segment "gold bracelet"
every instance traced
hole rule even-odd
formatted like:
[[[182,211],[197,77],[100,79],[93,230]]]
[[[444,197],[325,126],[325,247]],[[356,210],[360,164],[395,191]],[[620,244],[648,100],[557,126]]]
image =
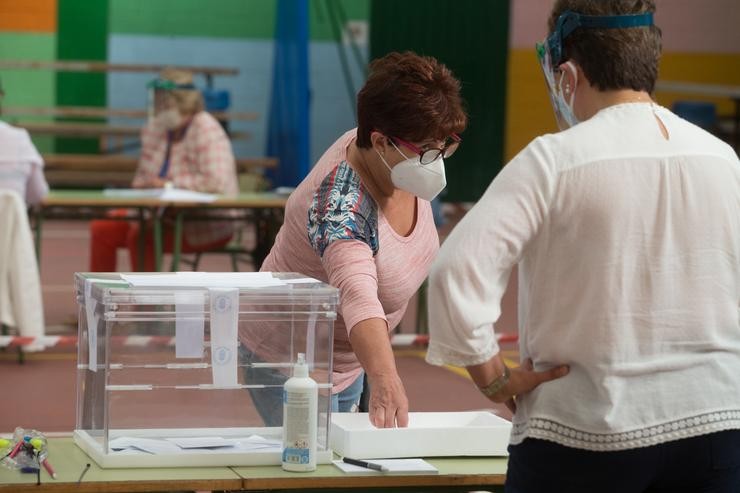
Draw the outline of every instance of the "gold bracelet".
[[[509,382],[510,376],[510,371],[508,367],[504,364],[504,374],[494,379],[491,383],[484,387],[479,387],[479,389],[482,393],[488,397],[492,397],[496,394]]]

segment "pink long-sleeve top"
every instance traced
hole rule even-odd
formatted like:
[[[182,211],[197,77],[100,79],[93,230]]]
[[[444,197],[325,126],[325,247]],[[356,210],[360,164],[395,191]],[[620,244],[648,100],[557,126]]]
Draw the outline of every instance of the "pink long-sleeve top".
[[[273,248],[262,266],[263,271],[299,272],[328,283],[340,289],[340,303],[334,331],[333,374],[333,393],[338,393],[350,385],[363,369],[349,344],[349,333],[359,322],[374,318],[386,320],[389,331],[400,322],[409,301],[426,277],[439,248],[439,241],[429,202],[417,198],[417,216],[413,231],[408,236],[401,236],[392,229],[380,208],[367,191],[359,176],[347,159],[347,148],[356,136],[356,130],[351,130],[339,138],[323,155],[310,173],[292,194],[286,205],[285,222],[278,234]]]

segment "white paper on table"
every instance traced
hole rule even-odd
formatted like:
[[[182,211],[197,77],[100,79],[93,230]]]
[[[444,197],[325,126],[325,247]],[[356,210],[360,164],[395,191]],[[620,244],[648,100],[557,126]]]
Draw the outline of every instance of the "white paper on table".
[[[251,450],[275,448],[281,449],[283,444],[281,439],[268,439],[263,437],[259,435],[252,435],[247,438],[243,438],[239,439],[239,447],[245,449]]]
[[[235,288],[209,288],[210,308],[210,323],[211,357],[213,383],[214,387],[233,387],[238,385],[237,370],[237,335],[239,307],[239,290]]]
[[[161,195],[159,197],[160,200],[171,202],[196,202],[209,203],[215,201],[218,197],[214,194],[205,193],[182,189],[174,188],[165,188]]]
[[[426,474],[438,474],[438,469],[434,466],[421,458],[411,458],[409,459],[380,459],[368,460],[367,462],[384,466],[388,468],[388,471],[379,471],[346,463],[341,460],[333,460],[334,465],[345,473],[378,475],[399,474],[407,475]]]
[[[166,440],[135,437],[127,437],[123,436],[109,441],[109,448],[116,451],[134,448],[152,454],[177,453],[182,450],[179,446]]]
[[[225,273],[219,272],[215,273],[195,272],[179,272],[167,274],[121,274],[122,278],[129,282],[132,286],[143,287],[189,287],[254,288],[284,286],[285,282],[273,277],[270,273],[253,272],[243,273]]]
[[[153,198],[167,202],[194,202],[207,203],[215,201],[218,197],[217,195],[176,188],[167,187],[163,188],[134,189],[105,189],[102,194],[107,197],[130,198]]]
[[[204,300],[204,296],[202,292],[190,291],[175,291],[175,306],[176,318],[175,327],[176,335],[175,339],[176,353],[176,358],[200,358],[203,356],[204,344],[204,332],[205,316],[203,310]]]
[[[164,190],[164,188],[149,188],[145,189],[141,188],[111,188],[103,190],[103,196],[107,197],[126,198],[156,198],[160,196]]]
[[[167,441],[175,444],[181,448],[185,449],[204,448],[212,448],[233,447],[240,443],[235,439],[226,439],[222,437],[179,437],[177,438],[166,438]]]

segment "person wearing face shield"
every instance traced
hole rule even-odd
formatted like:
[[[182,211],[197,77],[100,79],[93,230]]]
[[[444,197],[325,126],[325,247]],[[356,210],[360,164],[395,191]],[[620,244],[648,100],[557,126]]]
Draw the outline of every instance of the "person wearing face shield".
[[[191,72],[169,68],[162,71],[159,78],[149,82],[149,119],[141,134],[141,153],[138,166],[132,184],[133,188],[160,188],[168,186],[201,192],[232,196],[239,194],[235,160],[229,138],[217,120],[204,110],[202,95],[193,83]],[[117,220],[99,220],[91,222],[91,272],[103,272],[116,271],[116,249],[128,246],[132,268],[138,269],[138,248],[140,231],[138,224]],[[230,241],[233,231],[232,222],[215,220],[186,222],[183,227],[182,252],[187,253],[210,250],[224,246]],[[147,234],[144,271],[154,271],[153,235]],[[173,225],[164,220],[163,243],[164,252],[171,252],[173,247]],[[125,216],[127,211],[114,211],[112,215]]]
[[[10,190],[16,192],[27,205],[34,205],[40,202],[48,193],[49,188],[43,172],[44,162],[42,157],[34,145],[27,131],[10,125],[5,122],[0,121],[0,190]],[[0,82],[0,114],[2,114],[2,104],[5,93]]]
[[[460,84],[449,69],[435,59],[407,52],[391,53],[371,63],[369,77],[357,97],[358,127],[343,134],[331,145],[288,199],[284,223],[261,270],[298,272],[329,283],[341,290],[338,316],[334,327],[332,409],[336,412],[357,411],[365,375],[370,391],[368,410],[371,423],[378,427],[408,426],[408,400],[395,366],[389,333],[399,323],[412,296],[422,284],[440,245],[429,202],[445,187],[445,162],[458,148],[467,119],[460,96]],[[254,325],[240,329],[240,337],[247,359],[266,360],[284,350],[285,342],[278,333]],[[263,419],[272,426],[282,418],[281,394],[253,396]],[[265,381],[269,376],[248,373],[247,381]],[[286,376],[275,372],[273,383],[283,382]]]
[[[654,0],[556,0],[549,21],[549,36],[536,49],[561,132],[538,137],[505,166],[482,197],[446,239],[430,275],[429,300],[430,341],[427,362],[465,366],[481,391],[495,402],[506,402],[514,413],[505,490],[510,493],[554,491],[575,493],[706,492],[740,492],[740,161],[730,146],[655,103],[651,97],[656,82],[662,34],[653,22]],[[492,328],[500,314],[501,300],[513,265],[518,265],[520,367],[506,368]]]

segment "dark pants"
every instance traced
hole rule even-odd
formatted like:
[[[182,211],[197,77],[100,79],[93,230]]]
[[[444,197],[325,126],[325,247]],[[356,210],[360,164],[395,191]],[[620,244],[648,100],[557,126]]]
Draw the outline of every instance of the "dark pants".
[[[522,443],[509,447],[510,454],[505,489],[506,493],[740,493],[740,430],[731,430],[691,438],[683,439],[649,447],[613,452],[596,452],[572,448],[539,439],[525,439]]]

